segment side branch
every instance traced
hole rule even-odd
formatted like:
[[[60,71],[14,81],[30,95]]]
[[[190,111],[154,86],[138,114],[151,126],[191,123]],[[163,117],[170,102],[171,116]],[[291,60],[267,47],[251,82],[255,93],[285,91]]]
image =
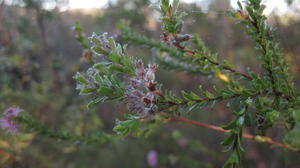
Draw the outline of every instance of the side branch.
[[[221,101],[225,100],[232,99],[242,96],[241,94],[234,94],[229,97],[220,96],[212,98],[203,98],[195,100],[193,101],[196,103],[206,102]],[[168,108],[169,109],[175,106],[183,106],[188,104],[190,102],[188,101],[184,101],[180,103],[170,102],[163,102],[166,103],[168,104],[167,110]],[[249,97],[254,98],[260,95],[265,94],[267,93],[264,91],[261,92],[258,92],[252,95],[248,96]],[[158,93],[156,93],[160,96],[165,97],[162,94]],[[161,112],[167,109],[162,109],[164,110],[159,111]]]
[[[229,133],[230,131],[231,130],[226,130],[220,127],[213,125],[211,125],[196,121],[187,119],[179,116],[172,117],[165,113],[161,113],[165,116],[169,116],[168,121],[180,122],[184,123],[201,127],[224,133]],[[283,144],[275,141],[268,137],[264,136],[253,135],[246,133],[244,133],[243,136],[245,138],[256,141],[257,142],[261,142],[269,144],[275,146],[290,150],[292,151],[299,152],[299,149],[293,147],[289,145]]]
[[[217,65],[215,66],[220,66],[221,68],[229,71],[233,73],[236,73],[244,77],[249,80],[253,80],[253,78],[247,74],[245,73],[240,72],[228,66],[223,65],[217,62],[212,60],[205,56],[202,57],[207,60],[212,64]],[[193,55],[197,54],[197,52],[189,49],[187,49],[179,44],[175,45],[173,45],[184,52],[189,53],[187,54]]]
[[[174,49],[166,46],[163,44],[159,42],[156,42],[143,36],[137,34],[129,31],[129,30],[123,28],[122,31],[122,35],[125,40],[134,42],[141,45],[145,45],[151,47],[159,49],[159,50],[167,52],[177,59],[181,60],[181,56],[178,52],[177,53],[175,48],[176,48],[180,51],[187,54],[194,55],[198,53],[196,51],[190,50],[183,46],[179,43],[173,43]],[[238,71],[227,66],[221,64],[210,59],[206,56],[203,56],[203,58],[207,60],[212,64],[218,66],[220,66],[222,69],[230,71],[230,72],[238,74],[244,77],[249,80],[253,80],[254,79],[250,76],[244,73]]]

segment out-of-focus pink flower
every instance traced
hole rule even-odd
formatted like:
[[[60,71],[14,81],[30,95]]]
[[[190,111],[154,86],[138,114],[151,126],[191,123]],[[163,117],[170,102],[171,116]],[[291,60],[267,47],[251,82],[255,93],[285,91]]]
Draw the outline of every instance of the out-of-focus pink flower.
[[[17,123],[16,123],[12,120],[17,117],[23,110],[15,107],[11,107],[9,108],[5,111],[3,116],[0,119],[0,127],[10,133],[18,133],[18,127]]]
[[[16,117],[20,114],[19,113],[23,111],[24,110],[14,107],[9,107],[5,112],[4,114],[7,116]]]
[[[189,143],[189,142],[188,138],[184,137],[182,138],[181,138],[176,142],[182,147],[186,147]]]
[[[158,153],[156,151],[153,150],[149,151],[149,152],[147,156],[148,165],[153,168],[156,167],[157,167],[158,163]]]

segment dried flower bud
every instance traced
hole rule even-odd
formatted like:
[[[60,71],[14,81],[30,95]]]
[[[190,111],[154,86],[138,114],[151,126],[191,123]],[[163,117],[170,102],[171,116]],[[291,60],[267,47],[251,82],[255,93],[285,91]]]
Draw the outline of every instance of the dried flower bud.
[[[157,70],[157,65],[155,64],[149,64],[147,69],[146,70],[145,81],[150,82],[148,83],[153,82],[154,82],[155,78],[155,74]]]
[[[152,92],[148,92],[144,98],[144,102],[148,104],[151,104],[152,103],[154,98],[154,94]]]
[[[87,50],[85,50],[82,54],[81,59],[80,57],[80,62],[93,62],[94,60],[93,53],[91,51]]]
[[[142,60],[141,59],[137,59],[135,62],[136,71],[136,75],[139,79],[143,79],[145,74],[144,64]]]
[[[182,35],[181,34],[176,37],[176,41],[180,43],[182,42],[189,41],[192,37],[192,36],[188,34]]]
[[[150,82],[147,87],[149,91],[153,92],[156,91],[156,85],[158,84]]]

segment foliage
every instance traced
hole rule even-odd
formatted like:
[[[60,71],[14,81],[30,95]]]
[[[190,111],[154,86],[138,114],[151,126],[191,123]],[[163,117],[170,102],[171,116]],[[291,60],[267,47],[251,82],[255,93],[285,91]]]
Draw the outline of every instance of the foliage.
[[[227,12],[232,16],[238,20],[238,22],[246,27],[246,33],[252,37],[257,44],[255,49],[261,53],[258,57],[263,63],[261,66],[265,69],[266,73],[259,75],[250,70],[247,74],[236,71],[231,64],[226,61],[219,63],[215,54],[212,54],[196,36],[192,42],[198,49],[192,50],[187,47],[192,36],[181,34],[183,22],[182,18],[186,13],[178,13],[178,1],[174,0],[172,5],[168,0],[162,0],[158,11],[162,14],[163,31],[162,40],[165,44],[155,42],[135,33],[130,30],[129,25],[123,22],[120,27],[123,37],[127,40],[143,45],[158,49],[158,55],[166,55],[176,61],[172,62],[166,59],[160,59],[169,69],[184,70],[195,72],[193,69],[201,69],[202,74],[215,74],[216,77],[223,81],[226,87],[222,89],[214,88],[214,93],[204,90],[200,88],[200,93],[189,92],[181,91],[181,97],[176,96],[170,91],[163,91],[159,90],[155,95],[155,101],[144,101],[145,104],[150,103],[155,105],[155,109],[151,108],[151,115],[160,115],[165,112],[169,115],[174,115],[190,111],[196,108],[202,108],[212,103],[215,104],[219,102],[228,100],[238,102],[237,109],[233,109],[235,118],[227,125],[222,127],[226,130],[230,131],[229,135],[221,144],[228,147],[225,151],[232,151],[231,156],[223,167],[241,167],[242,153],[245,151],[242,146],[243,136],[243,128],[255,125],[262,135],[265,135],[267,129],[275,125],[280,124],[286,125],[288,131],[293,129],[288,137],[298,137],[298,123],[295,121],[296,117],[292,115],[299,105],[294,92],[292,80],[288,72],[288,68],[285,62],[278,43],[274,39],[274,30],[266,24],[266,16],[263,14],[265,7],[260,0],[250,0],[246,2],[244,7],[238,1],[239,10]],[[113,64],[119,60],[123,59],[122,63],[130,62],[128,55],[122,56],[121,46],[115,44],[115,42],[110,37],[110,42],[106,41],[106,46],[102,43],[92,48],[97,54],[106,54],[110,58],[110,49],[115,50],[117,45],[119,49],[116,55],[117,58],[110,59]],[[131,119],[122,122],[118,121],[115,129],[123,136],[127,135],[130,130],[135,129],[139,127],[138,122]],[[126,68],[133,69],[132,64],[128,63],[129,66],[120,65],[118,71],[129,75],[133,75],[132,71],[120,70]],[[115,73],[111,69],[110,64],[106,64],[100,72],[108,72]],[[116,98],[121,97],[125,92],[114,90],[121,95]],[[144,100],[146,98],[140,95],[140,99]],[[128,129],[120,129],[127,125]],[[117,94],[110,91],[109,95]],[[92,83],[87,81],[85,82],[90,85]],[[251,116],[255,116],[256,122]],[[78,77],[77,80],[82,83]],[[115,86],[119,86],[115,82]],[[143,113],[142,117],[146,117]]]
[[[263,75],[249,69],[246,73],[238,70],[233,64],[226,60],[220,62],[218,56],[208,48],[198,35],[183,34],[183,19],[188,13],[179,12],[179,0],[174,0],[172,4],[167,0],[162,0],[158,10],[161,14],[162,28],[161,42],[150,39],[131,30],[129,22],[121,21],[118,25],[123,40],[154,49],[156,62],[145,66],[143,60],[130,55],[126,45],[122,45],[113,37],[108,37],[107,32],[100,35],[95,33],[88,39],[82,31],[81,25],[77,23],[74,28],[76,38],[84,49],[83,54],[91,65],[86,72],[77,72],[74,77],[77,83],[77,89],[80,95],[87,95],[92,100],[86,105],[90,109],[98,103],[111,102],[117,102],[125,104],[128,109],[128,114],[124,115],[117,119],[113,130],[117,135],[102,133],[87,135],[73,135],[48,128],[32,117],[26,114],[16,118],[26,129],[51,138],[70,141],[74,143],[101,143],[110,142],[119,138],[123,139],[132,135],[137,137],[148,136],[164,123],[169,121],[182,119],[180,117],[199,109],[214,108],[217,104],[226,103],[234,118],[221,128],[214,126],[201,126],[225,132],[227,136],[221,144],[226,147],[225,152],[232,152],[224,165],[225,168],[233,168],[242,167],[243,154],[247,150],[243,146],[244,137],[260,142],[265,142],[276,145],[266,134],[269,129],[279,125],[285,127],[286,135],[284,139],[285,143],[278,145],[284,148],[299,151],[300,123],[300,98],[296,91],[279,43],[275,40],[274,29],[267,25],[266,17],[263,13],[265,8],[261,0],[249,0],[242,4],[238,1],[239,9],[227,13],[245,28],[246,34],[250,36],[256,44],[255,48],[258,54],[257,58],[261,61],[261,66],[264,70]],[[164,87],[157,79],[156,75],[160,72],[159,68],[190,73],[207,77],[214,77],[217,82],[208,89],[200,85],[196,91],[188,91],[182,90],[178,92]],[[255,130],[257,136],[250,136],[244,132],[246,128]],[[179,136],[174,133],[175,139]]]

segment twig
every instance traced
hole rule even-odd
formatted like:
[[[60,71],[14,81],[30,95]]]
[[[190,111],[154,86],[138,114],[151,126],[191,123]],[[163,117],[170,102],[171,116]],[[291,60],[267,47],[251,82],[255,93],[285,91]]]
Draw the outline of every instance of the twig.
[[[184,123],[201,127],[210,129],[216,131],[225,133],[229,133],[230,131],[231,130],[226,130],[220,127],[213,125],[207,124],[200,122],[192,120],[191,120],[178,116],[173,117],[169,115],[166,113],[162,112],[161,114],[165,116],[169,117],[168,120],[169,121],[181,122]],[[297,152],[300,150],[289,145],[284,144],[277,142],[276,142],[269,137],[263,136],[253,135],[246,133],[244,133],[243,136],[245,138],[253,140],[259,142],[267,143],[271,145],[272,145],[286,149]]]
[[[210,62],[210,63],[220,67],[233,73],[235,73],[239,74],[244,77],[251,81],[252,80],[254,79],[250,76],[244,73],[243,73],[231,68],[231,67],[223,65],[210,59],[206,56],[203,56],[203,58],[204,58]],[[180,45],[182,44],[178,43],[174,43],[173,45],[180,50],[187,53],[191,55],[196,55],[197,53],[197,52],[186,48]]]

